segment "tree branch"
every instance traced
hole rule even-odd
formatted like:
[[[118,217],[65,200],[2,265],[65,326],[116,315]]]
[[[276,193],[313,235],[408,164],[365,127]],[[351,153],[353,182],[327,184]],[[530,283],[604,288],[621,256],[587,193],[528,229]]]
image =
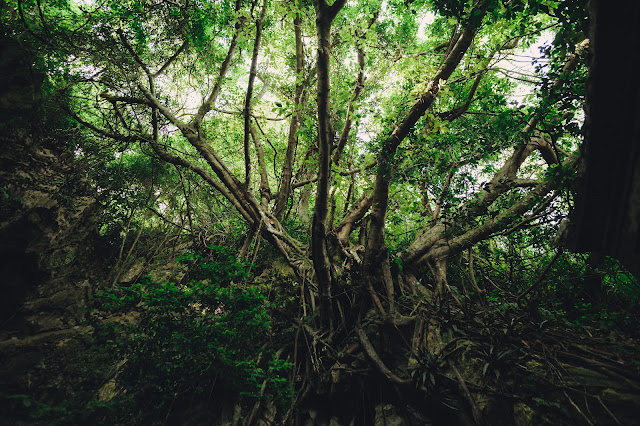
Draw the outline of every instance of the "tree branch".
[[[381,373],[389,380],[393,383],[400,385],[407,385],[412,383],[412,379],[402,379],[400,378],[388,369],[373,347],[366,334],[362,329],[361,325],[359,323],[356,330],[362,346],[365,352],[374,365],[378,370]]]
[[[156,73],[152,74],[154,78],[160,75],[170,66],[172,62],[176,60],[179,55],[185,50],[188,45],[188,41],[185,41],[180,47],[161,67]]]
[[[266,166],[264,151],[258,134],[253,126],[250,126],[250,130],[252,138],[254,142],[257,154],[260,173],[260,183],[261,205],[266,209],[271,198],[271,193],[268,180]]]
[[[393,160],[398,147],[418,121],[432,105],[441,87],[442,82],[447,80],[459,64],[468,49],[486,14],[487,5],[485,1],[480,1],[471,13],[471,17],[447,55],[444,61],[428,84],[426,90],[421,96],[401,123],[383,143],[378,156],[379,166],[375,182],[373,207],[370,215],[371,221],[366,260],[373,271],[379,263],[379,255],[384,245],[384,225],[388,204],[389,183],[391,178]]]
[[[525,213],[539,200],[556,187],[554,182],[550,180],[541,182],[521,200],[511,207],[503,211],[494,218],[489,220],[477,227],[465,232],[461,235],[449,239],[446,244],[431,250],[424,257],[420,259],[419,263],[423,263],[425,260],[443,258],[459,252],[486,238],[493,233],[500,229],[504,228],[519,218]],[[575,163],[577,157],[572,157],[564,162],[565,166]]]
[[[294,161],[298,143],[298,138],[297,133],[300,127],[304,89],[305,85],[302,80],[302,76],[304,72],[304,45],[302,37],[302,16],[297,12],[293,20],[296,48],[295,52],[296,60],[295,108],[291,118],[289,127],[287,148],[281,175],[280,186],[274,209],[274,215],[280,219],[284,212],[292,189],[291,185]]]
[[[338,241],[344,246],[348,245],[348,240],[349,236],[352,231],[355,224],[360,221],[369,210],[373,201],[373,193],[366,194],[365,192],[356,205],[356,207],[349,212],[335,229]]]
[[[353,90],[353,94],[348,105],[345,119],[345,123],[334,152],[333,159],[333,164],[338,165],[340,161],[342,153],[346,144],[352,125],[352,117],[355,103],[364,89],[364,79],[365,57],[364,49],[359,45],[357,48],[357,55],[359,68],[356,83]],[[370,22],[368,29],[372,26],[378,16],[378,12],[376,12]]]
[[[264,18],[266,13],[267,1],[263,0],[263,3],[259,17],[256,23],[256,31],[250,68],[249,79],[245,100],[243,113],[244,117],[244,144],[245,170],[245,187],[249,188],[250,181],[251,165],[250,152],[249,148],[250,130],[251,125],[250,122],[251,118],[250,114],[251,108],[251,103],[253,92],[253,88],[256,75],[257,63],[261,39]]]
[[[106,92],[102,92],[99,96],[111,102],[123,102],[129,104],[136,104],[145,105],[151,107],[155,105],[147,99],[138,98],[129,96],[117,96],[111,95]]]
[[[218,77],[212,90],[207,99],[199,108],[197,113],[192,118],[189,124],[194,128],[199,128],[205,115],[208,113],[215,104],[217,97],[219,93],[226,74],[230,66],[231,60],[236,49],[240,30],[244,21],[243,19],[239,19],[235,26],[235,31],[225,58],[222,63],[220,68]],[[241,5],[241,0],[236,0],[235,7],[235,13],[239,12]]]

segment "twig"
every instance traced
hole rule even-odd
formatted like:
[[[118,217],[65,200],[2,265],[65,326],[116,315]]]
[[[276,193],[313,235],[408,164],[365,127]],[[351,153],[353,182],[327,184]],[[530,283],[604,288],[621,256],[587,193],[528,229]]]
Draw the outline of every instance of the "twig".
[[[547,265],[533,285],[532,285],[527,289],[521,293],[516,297],[516,302],[519,304],[522,298],[538,287],[543,281],[549,271],[551,267],[557,259],[562,253],[562,249],[558,248],[557,252],[552,259]]]
[[[622,425],[621,424],[620,422],[604,403],[600,397],[601,396],[596,396],[596,398],[607,412],[615,421],[618,425]]]
[[[476,424],[478,425],[482,424],[482,418],[481,413],[467,386],[465,381],[451,360],[449,360],[449,365],[453,371],[457,379],[464,394],[471,406],[472,412],[473,417]]]
[[[365,352],[376,367],[387,379],[396,384],[401,385],[407,385],[413,382],[411,379],[402,379],[389,370],[379,356],[373,347],[366,334],[362,329],[359,323],[356,328],[360,341]]]
[[[569,396],[566,391],[563,391],[564,395],[566,396],[573,407],[583,416],[586,421],[590,426],[594,426],[594,425],[589,419],[582,411],[574,402]]]

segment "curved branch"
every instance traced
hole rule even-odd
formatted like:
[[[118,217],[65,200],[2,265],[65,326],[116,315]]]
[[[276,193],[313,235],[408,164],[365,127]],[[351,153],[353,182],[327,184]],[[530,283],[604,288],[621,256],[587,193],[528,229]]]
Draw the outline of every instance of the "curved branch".
[[[366,256],[370,266],[377,264],[380,251],[384,245],[384,235],[383,231],[388,204],[389,186],[392,173],[393,158],[399,145],[406,137],[418,121],[433,104],[440,90],[442,83],[447,80],[458,66],[471,44],[482,22],[487,9],[487,2],[481,0],[471,13],[471,18],[456,40],[439,69],[428,84],[426,90],[419,98],[402,122],[383,143],[378,157],[379,167],[375,182],[373,208],[370,215],[371,219],[370,234],[367,251],[370,255]]]
[[[444,113],[438,114],[439,118],[446,120],[450,122],[460,117],[467,111],[471,104],[474,96],[478,88],[483,76],[486,71],[486,69],[478,73],[464,104],[452,110],[448,111]]]
[[[386,366],[373,347],[366,334],[361,327],[359,323],[356,330],[362,346],[365,352],[376,368],[389,380],[393,383],[400,385],[408,385],[412,383],[412,379],[402,379],[396,375]]]
[[[447,244],[431,250],[418,262],[421,263],[425,260],[443,258],[459,252],[490,236],[493,233],[508,226],[525,213],[539,200],[555,188],[555,182],[550,180],[539,183],[537,187],[531,191],[521,200],[517,203],[481,225],[466,232],[447,241]],[[577,157],[572,157],[566,164],[575,163]]]
[[[126,38],[124,33],[122,29],[117,29],[116,32],[125,48],[133,58],[140,66],[147,76],[152,76],[152,74],[149,69],[149,68],[141,59],[137,54]]]
[[[371,169],[378,164],[375,161],[365,166],[344,171],[338,171],[337,173],[342,176],[349,176]],[[292,184],[292,189],[296,189],[298,188],[317,181],[318,177],[316,177],[302,181],[296,182]]]
[[[141,84],[138,84],[137,86],[139,90],[143,93],[153,108],[157,108],[159,112],[180,130],[184,133],[195,133],[195,131],[171,112],[165,105],[161,103],[153,93]]]
[[[177,58],[186,48],[188,45],[188,41],[185,41],[180,47],[161,67],[158,71],[152,74],[154,78],[162,74]]]
[[[199,128],[205,115],[210,111],[215,104],[217,97],[219,93],[226,74],[230,66],[232,58],[236,49],[239,35],[244,20],[239,19],[235,26],[235,31],[227,52],[227,54],[221,65],[218,77],[214,86],[206,101],[200,106],[197,113],[192,118],[189,124],[194,128]],[[240,0],[236,0],[235,9],[236,13],[240,10],[241,2]]]
[[[364,217],[371,207],[373,200],[373,195],[371,194],[364,194],[358,202],[355,208],[349,212],[335,229],[338,240],[342,245],[347,245],[349,236],[353,230],[353,226]]]

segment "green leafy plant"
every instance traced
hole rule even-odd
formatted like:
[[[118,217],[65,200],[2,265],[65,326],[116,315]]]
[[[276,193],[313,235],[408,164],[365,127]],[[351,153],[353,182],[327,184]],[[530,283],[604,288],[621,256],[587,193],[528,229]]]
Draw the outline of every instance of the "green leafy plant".
[[[141,417],[169,416],[187,401],[209,402],[210,410],[221,409],[222,401],[250,404],[261,398],[269,399],[278,407],[285,406],[293,395],[286,376],[289,364],[277,358],[274,351],[263,349],[270,334],[270,319],[265,298],[255,290],[237,287],[233,282],[247,276],[247,265],[236,261],[231,252],[213,246],[208,260],[201,254],[185,256],[179,260],[190,266],[188,283],[181,284],[169,282],[159,283],[147,278],[138,283],[101,292],[95,298],[96,308],[118,317],[114,320],[97,323],[96,336],[97,342],[111,345],[124,362],[116,381],[123,391],[134,396],[136,404],[146,414]]]
[[[434,354],[427,351],[421,351],[418,360],[417,366],[411,371],[411,375],[417,386],[425,386],[428,390],[433,390],[436,385],[438,377],[441,373],[443,365],[439,354]]]

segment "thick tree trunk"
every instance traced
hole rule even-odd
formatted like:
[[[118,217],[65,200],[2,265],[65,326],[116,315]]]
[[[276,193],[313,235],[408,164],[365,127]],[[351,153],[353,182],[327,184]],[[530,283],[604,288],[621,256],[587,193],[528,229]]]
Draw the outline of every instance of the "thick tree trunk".
[[[330,117],[330,81],[331,25],[338,12],[345,4],[347,0],[336,0],[331,7],[323,0],[315,0],[318,46],[318,53],[317,72],[318,76],[317,91],[318,117],[318,158],[317,187],[312,228],[312,252],[314,268],[318,285],[320,298],[321,321],[333,329],[333,311],[331,301],[331,291],[332,283],[331,264],[327,244],[327,220],[329,212],[329,187],[331,175],[331,152],[333,141],[333,135]]]

